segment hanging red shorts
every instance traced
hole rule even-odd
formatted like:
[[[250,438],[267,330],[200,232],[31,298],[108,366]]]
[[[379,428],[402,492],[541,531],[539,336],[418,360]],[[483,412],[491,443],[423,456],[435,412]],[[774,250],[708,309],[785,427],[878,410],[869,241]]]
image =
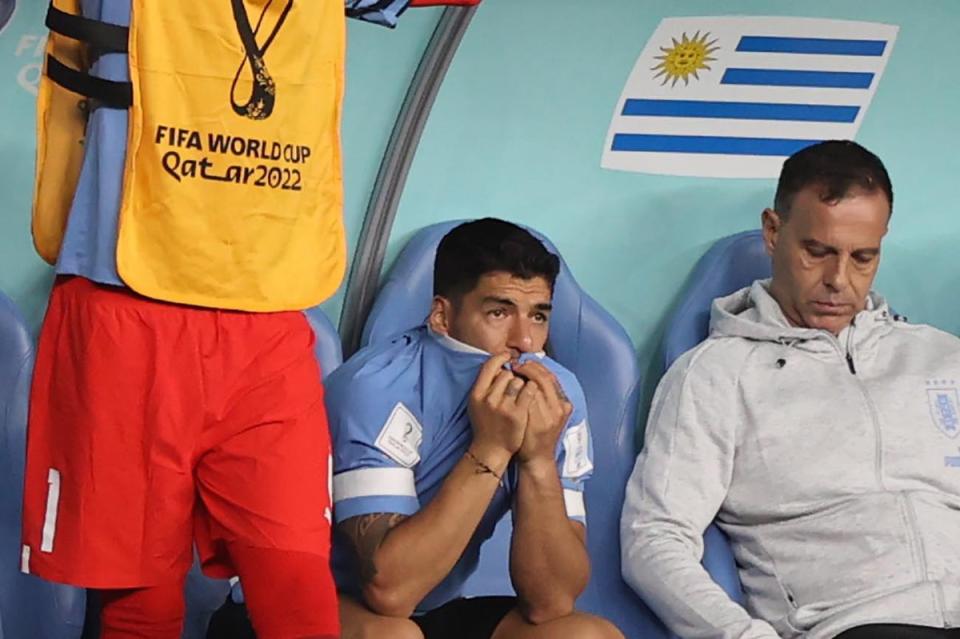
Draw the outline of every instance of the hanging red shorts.
[[[207,575],[223,578],[237,574],[224,550],[228,543],[330,556],[330,448],[320,373],[313,351],[314,335],[301,312],[253,313],[212,310],[153,301],[121,288],[99,285],[77,276],[57,280],[41,332],[31,397],[23,518],[22,569],[53,581],[94,588],[130,588],[166,583],[189,569],[195,540]]]

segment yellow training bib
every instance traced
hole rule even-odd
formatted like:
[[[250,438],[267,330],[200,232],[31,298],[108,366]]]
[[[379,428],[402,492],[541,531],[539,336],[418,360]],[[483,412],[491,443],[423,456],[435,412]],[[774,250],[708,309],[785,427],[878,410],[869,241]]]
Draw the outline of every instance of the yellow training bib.
[[[345,39],[344,9],[341,0],[133,0],[129,52],[133,97],[119,229],[117,264],[121,279],[146,296],[189,304],[256,311],[299,309],[320,303],[339,286],[345,266],[345,241],[342,220],[342,181],[339,138]]]
[[[257,311],[294,310],[316,305],[334,292],[343,277],[346,256],[342,214],[342,182],[339,133],[343,87],[345,22],[343,0],[104,0],[131,2],[130,29],[79,16],[79,0],[54,0],[48,18],[51,34],[47,71],[40,87],[39,112],[38,178],[34,217],[35,244],[43,257],[55,261],[79,172],[85,116],[78,103],[97,108],[130,108],[116,258],[119,277],[136,292],[161,300],[217,308]],[[89,58],[105,51],[127,52],[131,83],[106,82],[88,75]]]

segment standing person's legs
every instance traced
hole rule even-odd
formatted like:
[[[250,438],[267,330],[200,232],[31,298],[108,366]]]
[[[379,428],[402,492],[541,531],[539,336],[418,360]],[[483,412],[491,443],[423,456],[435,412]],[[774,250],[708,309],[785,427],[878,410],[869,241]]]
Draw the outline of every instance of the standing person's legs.
[[[240,546],[231,544],[229,552],[243,584],[248,613],[259,639],[321,638],[335,639],[340,636],[336,600],[336,592],[326,557],[317,554]]]
[[[202,406],[198,338],[204,312],[148,300],[121,288],[98,285],[79,277],[57,279],[41,332],[32,386],[24,494],[22,568],[46,579],[104,591],[106,621],[130,634],[138,619],[148,624],[152,613],[165,628],[173,628],[182,614],[182,580],[192,562],[191,542],[194,501],[193,454],[202,425],[197,408]]]
[[[183,627],[184,612],[183,579],[164,584],[147,588],[99,591],[102,603],[100,639],[180,639]]]
[[[249,314],[221,313],[217,360],[222,371],[203,441],[203,451],[196,470],[202,504],[197,512],[197,540],[206,573],[216,577],[240,576],[250,617],[259,639],[339,637],[339,624],[335,591],[329,567],[330,535],[330,446],[319,370],[313,350],[314,336],[302,313]]]

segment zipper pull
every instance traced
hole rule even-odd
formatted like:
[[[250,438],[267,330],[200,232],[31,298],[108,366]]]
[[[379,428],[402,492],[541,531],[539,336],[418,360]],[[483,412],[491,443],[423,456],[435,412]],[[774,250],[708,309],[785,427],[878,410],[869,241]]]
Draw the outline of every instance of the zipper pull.
[[[845,354],[847,363],[851,374],[855,375],[857,374],[852,354],[853,348],[852,350],[854,331],[856,327],[856,316],[851,321],[850,325],[847,330],[847,334]]]

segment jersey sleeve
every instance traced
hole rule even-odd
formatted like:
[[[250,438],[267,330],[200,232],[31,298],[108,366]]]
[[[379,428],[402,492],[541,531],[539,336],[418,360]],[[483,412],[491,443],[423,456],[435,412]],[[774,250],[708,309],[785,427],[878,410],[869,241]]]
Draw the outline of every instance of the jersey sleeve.
[[[345,0],[345,13],[347,17],[361,20],[388,27],[395,27],[400,16],[405,11],[411,0]]]
[[[581,386],[572,373],[563,370],[563,374],[557,373],[558,379],[569,400],[573,405],[573,410],[558,443],[556,454],[557,467],[563,489],[564,501],[568,517],[586,525],[586,507],[584,499],[585,483],[593,472],[593,447],[587,412],[586,401]]]
[[[412,515],[420,509],[415,484],[414,470],[420,459],[420,446],[423,438],[420,417],[415,411],[416,402],[408,394],[395,390],[402,385],[404,375],[389,369],[373,372],[361,370],[338,378],[336,370],[328,379],[327,396],[328,417],[333,447],[333,485],[334,519],[338,523],[352,517],[379,512]]]

